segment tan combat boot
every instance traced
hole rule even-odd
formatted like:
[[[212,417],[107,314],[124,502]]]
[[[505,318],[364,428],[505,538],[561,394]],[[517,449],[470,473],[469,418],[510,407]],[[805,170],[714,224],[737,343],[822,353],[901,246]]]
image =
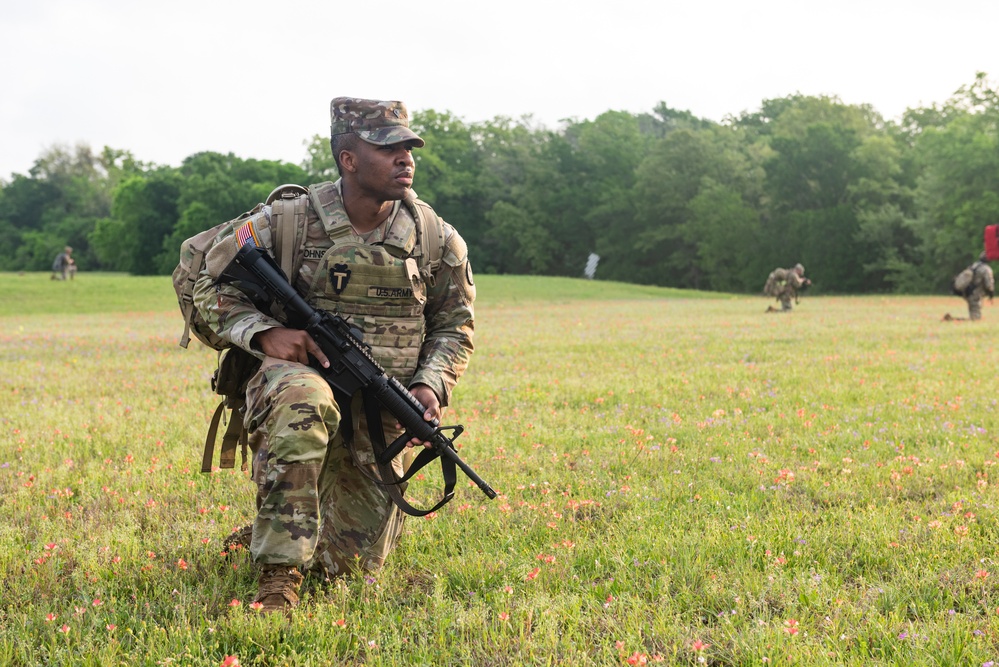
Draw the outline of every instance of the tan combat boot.
[[[235,550],[240,549],[249,550],[252,538],[252,524],[247,524],[233,532],[225,538],[222,544],[224,551],[228,554]]]
[[[299,604],[299,591],[303,577],[296,567],[285,565],[265,565],[262,569],[258,579],[258,593],[253,601],[263,604],[259,610],[262,614],[279,611],[289,612]]]

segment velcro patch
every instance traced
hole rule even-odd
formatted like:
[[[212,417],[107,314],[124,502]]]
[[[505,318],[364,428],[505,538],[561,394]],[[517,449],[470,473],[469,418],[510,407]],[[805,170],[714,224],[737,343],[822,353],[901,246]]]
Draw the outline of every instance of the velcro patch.
[[[398,299],[409,299],[413,297],[413,289],[409,287],[396,287],[368,286],[367,297]]]
[[[352,272],[346,264],[334,264],[329,271],[329,278],[330,284],[336,294],[340,295],[346,288]]]
[[[252,247],[260,247],[260,243],[253,225],[253,219],[248,220],[235,231],[238,246],[241,247],[248,244]]]

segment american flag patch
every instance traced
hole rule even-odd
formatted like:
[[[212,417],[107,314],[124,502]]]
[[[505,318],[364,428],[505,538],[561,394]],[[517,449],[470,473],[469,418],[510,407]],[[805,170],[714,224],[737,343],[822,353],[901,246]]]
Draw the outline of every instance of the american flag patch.
[[[260,245],[255,233],[252,220],[246,222],[236,230],[236,236],[239,247],[241,247],[249,243],[252,247],[259,247]]]

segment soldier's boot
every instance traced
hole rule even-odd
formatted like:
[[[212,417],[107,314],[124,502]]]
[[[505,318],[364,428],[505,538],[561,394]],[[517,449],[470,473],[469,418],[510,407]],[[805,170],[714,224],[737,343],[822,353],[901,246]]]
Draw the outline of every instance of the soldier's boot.
[[[249,550],[252,538],[252,524],[248,524],[237,529],[225,538],[223,542],[223,549],[226,553],[230,553],[235,550],[240,549]]]
[[[945,313],[945,314],[942,319],[942,321],[950,321],[954,319],[949,313]]]
[[[774,306],[770,305],[765,311],[766,313],[779,312]]]
[[[303,576],[296,567],[285,565],[269,565],[263,567],[258,578],[258,591],[254,600],[263,606],[258,610],[262,613],[281,612],[288,613],[299,604],[299,591],[303,580]]]

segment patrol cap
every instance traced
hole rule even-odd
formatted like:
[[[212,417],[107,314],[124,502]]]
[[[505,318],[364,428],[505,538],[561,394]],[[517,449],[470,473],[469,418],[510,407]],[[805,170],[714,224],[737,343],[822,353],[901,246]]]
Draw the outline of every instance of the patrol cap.
[[[332,100],[330,105],[331,121],[331,135],[335,135],[353,132],[366,142],[377,145],[389,145],[412,140],[417,147],[424,147],[425,141],[409,128],[408,111],[402,101],[383,101],[344,97],[337,97]]]

